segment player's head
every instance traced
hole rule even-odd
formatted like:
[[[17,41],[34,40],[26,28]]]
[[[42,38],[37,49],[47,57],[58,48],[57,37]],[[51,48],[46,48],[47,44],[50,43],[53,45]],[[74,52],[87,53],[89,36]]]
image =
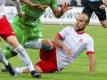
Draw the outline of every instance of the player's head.
[[[83,13],[81,13],[77,18],[77,20],[75,26],[76,31],[83,31],[89,22],[89,19],[87,15]]]

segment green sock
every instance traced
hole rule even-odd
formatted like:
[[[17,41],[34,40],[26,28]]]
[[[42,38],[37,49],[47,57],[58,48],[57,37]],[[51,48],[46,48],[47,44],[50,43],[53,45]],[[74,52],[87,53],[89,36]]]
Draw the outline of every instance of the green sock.
[[[3,50],[4,54],[6,58],[7,59],[8,59],[17,55],[17,54],[10,50],[5,50],[7,49]]]

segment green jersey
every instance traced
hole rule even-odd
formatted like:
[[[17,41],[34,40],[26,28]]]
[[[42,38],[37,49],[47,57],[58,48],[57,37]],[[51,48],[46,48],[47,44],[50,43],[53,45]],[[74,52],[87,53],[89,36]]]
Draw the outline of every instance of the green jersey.
[[[45,10],[40,9],[36,8],[32,8],[27,5],[24,4],[22,7],[22,9],[25,13],[25,15],[24,16],[20,18],[21,22],[25,24],[30,26],[31,27],[36,26],[36,22],[35,21],[40,18],[40,17],[44,12]],[[57,7],[57,3],[56,0],[29,0],[32,2],[37,4],[41,4],[44,5],[48,7],[49,5],[52,9],[53,8]]]
[[[36,8],[32,8],[27,5],[23,4],[22,9],[25,13],[24,15],[20,17],[18,16],[15,17],[13,21],[13,25],[12,26],[16,34],[17,38],[22,45],[23,45],[28,41],[37,39],[41,37],[42,37],[42,35],[41,30],[42,30],[39,19],[42,14],[43,14],[45,10],[43,10]],[[52,9],[53,8],[57,7],[57,3],[56,0],[29,0],[34,3],[39,4],[47,5],[47,8],[49,5]],[[7,58],[9,58],[13,56],[14,55],[9,54],[12,52],[8,49],[4,51],[6,59]]]
[[[45,10],[40,9],[36,8],[29,7],[28,5],[23,4],[23,7],[22,8],[25,13],[24,15],[20,17],[18,16],[14,18],[13,22],[13,26],[12,26],[15,32],[17,37],[21,44],[23,44],[27,41],[37,39],[41,37],[42,37],[42,33],[41,32],[42,28],[40,24],[40,19],[39,21],[40,16],[44,13]],[[40,4],[44,5],[48,7],[49,5],[52,9],[53,8],[57,7],[57,3],[56,0],[29,0],[32,2],[36,4]]]

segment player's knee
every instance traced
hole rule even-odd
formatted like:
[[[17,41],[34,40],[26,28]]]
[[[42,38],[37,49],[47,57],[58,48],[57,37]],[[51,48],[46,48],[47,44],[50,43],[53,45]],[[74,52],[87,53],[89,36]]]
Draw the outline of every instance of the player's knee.
[[[45,50],[51,50],[53,47],[53,45],[51,41],[47,40],[43,40],[42,43],[42,49]]]
[[[47,51],[52,49],[53,47],[54,46],[42,45],[42,49]]]
[[[104,23],[102,24],[103,28],[107,28],[107,23]]]
[[[20,45],[19,44],[19,43],[16,37],[14,36],[8,36],[7,38],[7,42],[14,48],[15,48]]]
[[[107,28],[107,20],[103,20],[105,21],[101,21],[102,26],[104,27],[102,28]]]

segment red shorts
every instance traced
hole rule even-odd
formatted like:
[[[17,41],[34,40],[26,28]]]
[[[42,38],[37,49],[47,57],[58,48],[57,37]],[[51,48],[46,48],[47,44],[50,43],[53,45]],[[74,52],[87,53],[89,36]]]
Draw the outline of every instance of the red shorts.
[[[15,34],[11,26],[6,17],[7,16],[2,16],[4,17],[0,18],[0,36],[5,40],[6,40],[8,36],[12,36],[15,35]]]
[[[52,50],[46,51],[45,51],[41,49],[40,52],[40,57],[41,61],[39,61],[39,62],[34,65],[36,65],[40,67],[44,73],[52,73],[56,71],[57,71],[57,67],[56,54],[56,50],[55,46]]]

